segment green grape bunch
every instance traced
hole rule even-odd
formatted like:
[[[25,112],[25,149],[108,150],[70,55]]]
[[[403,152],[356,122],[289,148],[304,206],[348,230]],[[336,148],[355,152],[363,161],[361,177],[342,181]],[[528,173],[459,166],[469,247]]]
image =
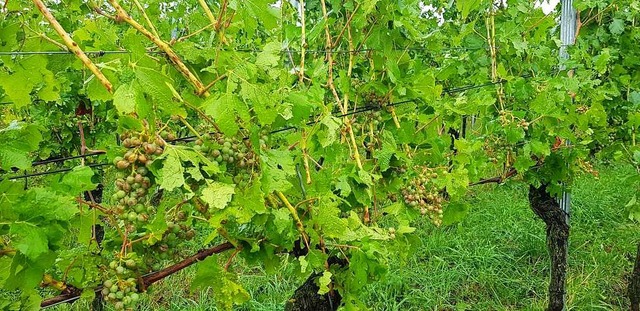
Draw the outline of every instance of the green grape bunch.
[[[113,202],[116,202],[115,208],[115,213],[121,219],[135,226],[137,224],[146,223],[154,212],[154,207],[148,202],[149,194],[149,190],[152,185],[152,181],[147,167],[154,159],[162,154],[165,143],[163,139],[151,136],[144,133],[126,133],[122,135],[123,146],[128,149],[123,156],[114,157],[113,163],[119,171],[115,184],[117,190],[112,197]]]
[[[216,133],[202,139],[196,139],[194,149],[201,152],[214,161],[221,165],[225,166],[227,171],[234,175],[233,181],[242,187],[247,185],[254,175],[258,173],[259,169],[259,157],[254,151],[250,140],[234,137],[226,137],[222,134]],[[262,148],[266,148],[266,140],[261,137],[260,142]]]
[[[401,190],[405,204],[419,210],[421,214],[429,217],[432,223],[439,227],[442,224],[443,212],[442,206],[444,199],[440,192],[440,188],[436,184],[434,180],[438,178],[438,173],[432,169],[427,167],[422,167],[418,168],[418,176],[409,181],[409,185]]]
[[[112,303],[116,310],[133,310],[140,297],[137,287],[138,264],[138,260],[135,253],[128,253],[125,257],[118,260],[114,260],[109,263],[107,271],[107,279],[102,283],[103,287],[101,293],[105,301]]]

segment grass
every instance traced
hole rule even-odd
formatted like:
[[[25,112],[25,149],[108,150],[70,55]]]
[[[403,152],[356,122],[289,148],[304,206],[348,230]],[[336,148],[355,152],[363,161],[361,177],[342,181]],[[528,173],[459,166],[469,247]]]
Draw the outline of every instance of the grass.
[[[514,183],[500,186],[485,186],[473,190],[468,199],[473,209],[462,223],[445,228],[435,228],[426,222],[417,224],[417,231],[423,243],[406,262],[394,262],[383,281],[367,286],[361,298],[374,310],[543,310],[546,304],[549,264],[545,243],[545,228],[528,207],[526,187]],[[632,167],[624,165],[600,166],[601,174],[599,179],[589,176],[582,176],[576,180],[572,193],[572,208],[568,282],[568,310],[628,310],[626,294],[626,278],[631,269],[636,244],[640,239],[640,226],[626,219],[624,205],[637,189],[624,184],[623,177],[634,172]],[[303,280],[296,278],[286,266],[274,275],[267,275],[261,268],[249,267],[238,261],[239,280],[251,295],[252,299],[237,310],[282,310],[285,301]],[[153,286],[150,294],[140,310],[215,310],[215,303],[207,291],[190,293],[187,285],[195,270],[190,268]],[[81,304],[72,307],[68,306],[57,307],[56,310],[83,309]]]

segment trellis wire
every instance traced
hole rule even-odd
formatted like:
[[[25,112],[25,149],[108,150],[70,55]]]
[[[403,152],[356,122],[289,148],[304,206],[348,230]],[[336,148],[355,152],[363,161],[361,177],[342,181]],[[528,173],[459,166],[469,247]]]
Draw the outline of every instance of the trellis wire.
[[[74,56],[73,52],[69,51],[0,51],[0,56],[17,56],[40,55],[61,55]],[[363,49],[341,50],[330,50],[326,49],[308,50],[304,50],[305,54],[324,53],[328,53],[330,52],[336,54],[353,53],[386,52],[386,50],[369,48],[361,48]],[[128,54],[132,52],[126,50],[107,50],[103,51],[83,51],[90,56],[100,56],[114,54]],[[486,47],[482,46],[480,47],[448,47],[439,50],[441,51],[479,50],[486,49]],[[223,49],[218,51],[231,52],[259,53],[265,51],[260,49]],[[431,49],[427,47],[409,47],[405,48],[393,48],[392,51],[430,51]],[[281,54],[302,54],[301,50],[283,49],[278,52]],[[146,51],[147,54],[163,54],[166,52],[160,51]]]
[[[64,168],[62,169],[57,169],[59,170],[40,172],[36,173],[26,174],[18,176],[15,176],[7,178],[9,180],[14,180],[24,178],[35,177],[40,176],[51,175],[70,171],[74,168]],[[100,167],[104,166],[111,165],[110,163],[97,163],[93,164],[85,165],[88,167]],[[4,179],[0,179],[0,181],[2,180]]]
[[[52,158],[39,161],[32,162],[31,166],[36,166],[48,164],[52,163],[63,162],[70,160],[76,159],[80,159],[99,155],[103,155],[107,153],[103,151],[98,151],[96,152],[88,153],[83,155],[79,155],[66,157],[56,158]]]
[[[393,107],[418,101],[417,99],[409,99],[382,106],[364,106],[353,111],[332,115],[337,118],[340,118],[376,110],[380,110],[387,107]],[[60,158],[56,158],[33,162],[32,165],[36,166],[51,163],[56,163],[76,159],[91,157],[105,154],[105,152],[94,152],[89,154]],[[451,94],[498,84],[504,83],[508,80],[499,80],[499,81],[476,85],[472,85],[455,88],[443,89],[442,93]],[[72,170],[72,168],[57,169],[59,170],[34,173],[17,176],[9,177],[8,180],[14,180],[18,179],[62,173]],[[193,140],[197,137],[194,135],[174,139],[166,141],[169,143],[184,142]],[[294,125],[278,129],[269,132],[269,134],[275,134],[297,129]],[[87,165],[90,167],[100,167],[110,165],[110,163],[96,163]],[[313,120],[304,124],[308,126],[319,123],[320,121]],[[527,74],[519,77],[526,79],[533,76],[529,74]],[[244,139],[248,139],[246,136]]]

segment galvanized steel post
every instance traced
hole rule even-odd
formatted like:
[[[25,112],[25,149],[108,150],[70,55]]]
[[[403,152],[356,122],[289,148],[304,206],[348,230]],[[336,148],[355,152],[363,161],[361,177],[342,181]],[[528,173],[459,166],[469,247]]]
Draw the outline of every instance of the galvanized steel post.
[[[575,42],[577,27],[577,17],[575,8],[573,6],[573,0],[561,0],[561,8],[560,31],[561,46],[559,55],[561,60],[565,60],[569,58],[569,55],[567,51],[568,46],[573,45]],[[562,196],[559,200],[559,203],[565,214],[568,223],[569,223],[570,205],[571,199],[570,194],[563,190]],[[563,64],[561,64],[561,70],[565,69]],[[568,140],[566,144],[571,144]]]

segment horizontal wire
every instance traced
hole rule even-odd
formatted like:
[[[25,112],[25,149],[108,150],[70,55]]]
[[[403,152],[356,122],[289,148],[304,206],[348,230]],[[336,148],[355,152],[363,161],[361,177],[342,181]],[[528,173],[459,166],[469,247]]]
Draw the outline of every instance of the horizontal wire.
[[[64,162],[70,160],[85,158],[100,155],[106,154],[106,152],[104,151],[96,151],[98,152],[94,152],[82,155],[78,155],[74,156],[57,158],[52,158],[44,160],[32,162],[31,166],[37,166],[52,163],[60,162]]]
[[[369,111],[380,110],[387,107],[393,107],[418,101],[417,99],[410,99],[392,103],[387,105],[369,106],[364,106],[350,112],[333,115],[333,117],[340,118],[358,114]],[[472,85],[455,88],[443,89],[443,94],[452,94],[465,91],[508,82],[505,80],[500,80],[495,82],[490,82],[478,85]],[[38,165],[57,162],[63,162],[67,160],[96,156],[105,154],[105,152],[96,152],[89,154],[69,157],[67,158],[51,159],[35,162]],[[8,178],[10,180],[61,173],[70,171],[73,168],[65,168],[58,170],[21,175]],[[197,139],[197,136],[193,135],[165,141],[168,143],[174,144],[178,142],[186,142]],[[271,131],[267,134],[275,134],[297,129],[299,127],[293,126],[288,126],[275,130]],[[100,167],[110,165],[110,163],[97,163],[86,165],[90,167]],[[314,125],[322,121],[315,120],[305,123],[306,126]],[[519,77],[526,78],[532,77],[531,73]],[[245,137],[242,139],[249,139],[249,137]],[[208,133],[212,135],[216,133]]]
[[[0,56],[11,56],[34,55],[75,55],[70,51],[0,51]],[[381,52],[386,52],[387,50],[382,49],[365,48],[361,49],[339,50],[319,49],[321,50],[304,50],[305,54],[322,53],[356,53]],[[125,50],[106,50],[102,51],[83,51],[90,56],[100,56],[112,54],[128,54],[132,52]],[[487,49],[487,47],[449,47],[438,50],[440,51],[469,50],[478,50]],[[239,52],[258,53],[263,52],[266,50],[258,49],[222,49],[217,51],[232,52]],[[432,48],[424,47],[410,47],[408,48],[398,48],[390,49],[393,51],[428,51]],[[299,54],[303,52],[299,50],[283,49],[278,52],[282,54],[286,53]],[[164,54],[164,51],[146,51],[147,54]]]
[[[14,180],[24,178],[34,177],[39,176],[56,174],[70,171],[74,168],[65,168],[61,169],[58,169],[58,170],[42,172],[27,174],[6,178],[9,180]],[[86,166],[94,168],[95,167],[100,167],[104,166],[111,165],[110,163],[94,163],[96,164],[92,164],[86,165]]]

